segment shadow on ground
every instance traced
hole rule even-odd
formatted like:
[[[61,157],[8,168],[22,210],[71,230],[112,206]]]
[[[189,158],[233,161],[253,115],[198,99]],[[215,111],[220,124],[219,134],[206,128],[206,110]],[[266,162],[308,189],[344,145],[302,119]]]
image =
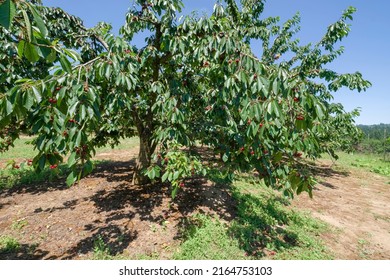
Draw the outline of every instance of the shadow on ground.
[[[80,184],[70,188],[66,186],[63,179],[26,185],[19,184],[12,188],[0,192],[0,211],[12,207],[8,202],[2,203],[3,198],[11,196],[23,196],[23,203],[37,204],[44,194],[47,201],[56,193],[58,200],[56,206],[47,207],[37,206],[27,215],[36,216],[34,224],[25,228],[21,248],[17,253],[1,253],[0,258],[9,259],[73,259],[90,254],[101,246],[108,249],[111,255],[123,254],[131,246],[140,250],[145,246],[151,246],[145,240],[141,242],[142,236],[146,234],[152,235],[150,225],[161,225],[167,221],[178,226],[185,226],[187,217],[197,213],[215,215],[220,219],[234,224],[230,230],[231,236],[239,241],[242,249],[250,255],[262,258],[264,248],[272,243],[275,248],[296,246],[297,238],[283,227],[287,222],[286,214],[278,208],[278,204],[286,202],[275,200],[263,201],[252,195],[234,193],[231,185],[228,181],[213,179],[213,183],[203,178],[195,178],[187,181],[172,204],[170,198],[170,190],[167,184],[152,184],[145,186],[131,185],[134,161],[106,161],[98,164],[92,174],[83,180]],[[29,235],[37,235],[36,228],[45,228],[47,220],[39,217],[51,217],[51,221],[58,232],[57,237],[51,235],[37,246],[25,244]],[[172,231],[161,232],[169,240],[177,240],[183,237],[176,227]],[[74,229],[60,228],[66,223],[81,225],[77,236]],[[259,205],[268,215],[260,217],[255,210]],[[328,176],[332,176],[331,170],[320,169]],[[89,187],[93,180],[95,188]]]

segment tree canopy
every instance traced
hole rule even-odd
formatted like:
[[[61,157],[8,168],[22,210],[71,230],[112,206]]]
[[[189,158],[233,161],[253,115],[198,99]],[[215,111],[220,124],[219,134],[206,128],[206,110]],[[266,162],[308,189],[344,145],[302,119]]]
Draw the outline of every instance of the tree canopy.
[[[72,171],[66,181],[70,185],[93,170],[92,158],[97,148],[109,143],[114,146],[124,137],[139,136],[140,149],[135,170],[134,182],[142,184],[155,180],[170,181],[174,195],[189,177],[206,172],[209,168],[193,147],[201,144],[213,153],[221,157],[220,166],[225,174],[232,174],[236,171],[256,171],[266,184],[291,195],[305,191],[311,194],[314,181],[308,172],[305,158],[315,159],[325,152],[335,156],[335,149],[346,148],[358,134],[353,119],[357,112],[346,112],[341,104],[332,103],[333,93],[344,87],[360,91],[370,86],[360,73],[340,74],[326,67],[345,51],[338,43],[349,34],[354,8],[350,7],[344,11],[338,21],[330,25],[319,42],[301,46],[297,37],[300,19],[299,14],[282,24],[277,17],[263,17],[265,0],[217,1],[212,15],[192,15],[178,18],[184,4],[179,0],[137,0],[127,14],[119,35],[112,34],[110,24],[100,23],[94,28],[87,29],[81,20],[58,8],[45,7],[38,1],[23,1],[3,0],[0,7],[0,99],[0,120],[1,151],[7,150],[21,133],[35,135],[34,145],[38,153],[32,162],[37,171],[65,160]],[[132,41],[135,34],[145,34],[145,46],[137,48]],[[253,49],[253,41],[261,42],[261,49]]]

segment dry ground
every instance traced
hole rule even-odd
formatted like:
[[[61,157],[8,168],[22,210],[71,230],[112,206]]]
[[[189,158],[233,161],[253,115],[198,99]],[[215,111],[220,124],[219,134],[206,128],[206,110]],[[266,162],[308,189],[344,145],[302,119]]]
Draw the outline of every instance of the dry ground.
[[[316,186],[313,199],[308,199],[307,195],[300,196],[292,202],[292,205],[300,209],[308,210],[316,217],[324,221],[333,226],[333,230],[322,237],[326,242],[327,246],[333,251],[336,259],[390,259],[390,189],[389,178],[359,169],[352,168],[347,171],[343,171],[321,172],[320,184]],[[323,161],[324,167],[331,163]]]
[[[234,219],[236,208],[228,190],[222,186],[215,185],[199,180],[187,185],[177,198],[177,203],[169,208],[170,197],[168,187],[154,186],[146,187],[133,186],[129,183],[132,175],[130,167],[134,163],[126,160],[135,156],[135,150],[99,154],[96,158],[116,160],[99,166],[91,176],[82,180],[79,185],[69,188],[57,182],[20,187],[0,192],[0,234],[14,236],[21,243],[23,250],[17,254],[1,254],[0,259],[80,259],[91,258],[93,249],[100,236],[110,249],[112,254],[123,254],[130,258],[156,256],[161,259],[169,259],[179,243],[178,224],[183,223],[186,216],[199,212],[216,214],[222,219],[228,221]],[[388,179],[371,173],[355,170],[340,172],[329,171],[320,173],[322,183],[317,186],[312,201],[303,195],[292,202],[292,207],[311,211],[313,215],[331,224],[333,229],[322,237],[337,259],[390,259],[390,196]]]

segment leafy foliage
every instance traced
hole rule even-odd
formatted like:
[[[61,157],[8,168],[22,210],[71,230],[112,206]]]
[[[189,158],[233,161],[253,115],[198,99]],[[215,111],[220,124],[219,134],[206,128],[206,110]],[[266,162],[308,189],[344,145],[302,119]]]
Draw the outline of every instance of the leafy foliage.
[[[362,131],[363,135],[362,139],[355,147],[356,150],[363,152],[383,154],[386,159],[386,154],[390,153],[390,124],[378,124],[376,125],[358,125],[358,128]]]
[[[69,15],[62,10],[44,7],[37,1],[4,1],[0,7],[5,10],[8,4],[16,6],[15,15],[2,19],[1,46],[2,68],[8,70],[1,80],[0,123],[3,150],[7,150],[22,131],[37,135],[35,143],[37,154],[32,163],[39,172],[47,165],[59,164],[68,155],[68,165],[72,170],[66,183],[71,184],[94,169],[91,160],[96,148],[109,143],[116,145],[121,137],[139,136],[140,148],[134,180],[141,184],[162,177],[172,183],[174,193],[187,176],[206,170],[202,161],[190,148],[201,143],[220,156],[228,172],[256,170],[268,185],[283,190],[287,196],[304,191],[311,193],[314,180],[308,176],[300,157],[317,158],[323,151],[334,155],[334,148],[345,148],[350,143],[343,140],[344,135],[357,135],[353,120],[354,113],[346,113],[340,104],[331,104],[332,92],[344,87],[361,91],[371,85],[360,73],[340,74],[324,67],[342,54],[343,48],[335,49],[335,44],[347,36],[350,30],[349,22],[355,9],[349,7],[337,22],[330,26],[320,42],[303,46],[294,37],[299,29],[299,14],[281,25],[276,17],[263,18],[264,1],[250,0],[217,2],[211,16],[187,16],[181,21],[177,17],[184,5],[180,0],[137,0],[126,16],[126,21],[118,37],[110,34],[110,25],[103,23],[91,29],[84,28],[81,20]],[[145,34],[145,46],[139,49],[133,45],[132,38],[138,33]],[[258,55],[251,47],[251,40],[261,40],[262,52]],[[172,155],[173,161],[165,166],[162,160],[153,160],[159,155]]]

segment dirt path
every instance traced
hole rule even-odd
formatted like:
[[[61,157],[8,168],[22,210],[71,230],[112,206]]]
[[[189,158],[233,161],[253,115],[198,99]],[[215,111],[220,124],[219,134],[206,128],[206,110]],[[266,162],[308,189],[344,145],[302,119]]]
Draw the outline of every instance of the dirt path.
[[[390,179],[370,172],[363,171],[359,169],[352,169],[342,172],[331,172],[331,174],[322,174],[320,184],[316,186],[313,199],[308,199],[307,195],[303,195],[294,200],[292,205],[298,208],[308,210],[315,216],[328,223],[333,226],[333,230],[324,235],[323,238],[328,246],[334,254],[336,259],[390,259],[390,184],[388,183]]]
[[[216,186],[200,179],[188,184],[179,194],[174,207],[169,207],[169,191],[167,186],[140,187],[131,185],[132,171],[129,167],[135,164],[127,159],[135,157],[136,150],[100,153],[96,159],[111,159],[116,161],[101,164],[92,175],[82,180],[79,185],[68,188],[63,183],[55,182],[20,187],[0,192],[0,234],[14,236],[21,244],[21,249],[18,253],[0,255],[0,259],[80,259],[91,258],[93,249],[99,247],[99,239],[110,248],[112,254],[122,254],[130,258],[155,257],[169,260],[179,243],[179,225],[185,222],[185,217],[198,212],[215,214],[225,221],[234,219],[236,208],[228,190],[223,186]],[[326,243],[337,259],[390,259],[390,190],[389,179],[371,173],[354,170],[346,172],[323,172],[321,184],[316,187],[314,200],[310,200],[304,194],[292,202],[293,207],[310,211],[315,216],[332,225],[332,230],[322,236]]]

